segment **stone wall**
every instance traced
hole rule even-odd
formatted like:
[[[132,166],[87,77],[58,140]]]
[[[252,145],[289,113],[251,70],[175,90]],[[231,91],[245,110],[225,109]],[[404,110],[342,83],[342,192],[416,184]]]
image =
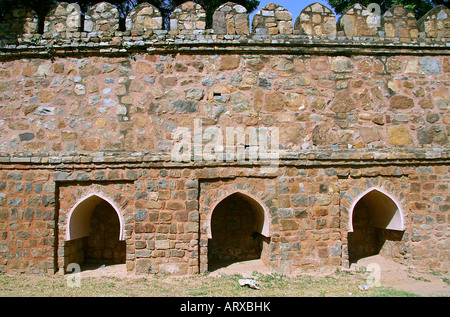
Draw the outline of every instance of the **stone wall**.
[[[216,9],[212,29],[205,29],[204,9],[188,1],[175,10],[168,30],[163,30],[160,12],[151,5],[139,5],[126,18],[124,31],[119,26],[117,9],[105,2],[92,7],[81,24],[78,7],[61,2],[46,19],[43,34],[37,34],[35,14],[25,10],[14,10],[0,25],[0,233],[1,272],[62,272],[70,263],[84,259],[82,239],[96,205],[105,203],[119,221],[117,239],[126,244],[125,250],[117,249],[115,258],[124,260],[128,270],[137,273],[194,274],[208,270],[208,245],[214,235],[211,228],[213,211],[224,198],[237,193],[246,197],[263,214],[261,259],[275,272],[287,274],[329,266],[350,266],[349,250],[355,249],[351,237],[355,204],[372,190],[377,190],[397,205],[400,219],[394,230],[386,230],[380,253],[407,265],[445,269],[448,264],[448,150],[450,57],[448,50],[449,9],[439,6],[419,20],[401,6],[389,9],[376,23],[368,10],[357,3],[337,21],[331,10],[317,3],[307,6],[296,19],[281,6],[271,3],[256,14],[250,28],[248,14],[243,7],[229,2]],[[277,168],[267,171],[264,160],[226,160],[215,151],[212,157],[198,156],[197,147],[182,161],[173,160],[172,151],[179,143],[176,131],[186,131],[190,141],[201,136],[200,148],[205,154],[211,141],[206,131],[220,132],[224,139],[229,128],[266,133],[269,141],[276,139],[274,131],[279,131]],[[250,133],[241,146],[249,153],[262,138]]]

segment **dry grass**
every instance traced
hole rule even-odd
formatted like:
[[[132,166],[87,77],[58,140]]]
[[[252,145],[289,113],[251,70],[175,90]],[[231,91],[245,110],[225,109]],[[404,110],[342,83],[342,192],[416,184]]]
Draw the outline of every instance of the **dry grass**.
[[[337,272],[331,275],[319,277],[306,275],[291,277],[271,274],[267,275],[254,272],[253,279],[258,281],[260,286],[258,290],[240,286],[238,281],[242,276],[237,274],[215,277],[208,275],[201,275],[185,277],[157,276],[152,276],[129,278],[123,278],[107,276],[97,277],[82,277],[79,287],[69,287],[71,275],[39,276],[22,275],[18,276],[8,275],[0,275],[0,297],[37,297],[174,297],[327,297],[392,296],[415,296],[415,294],[395,290],[391,288],[377,287],[362,292],[357,286],[364,284],[365,278],[363,274],[344,272]]]

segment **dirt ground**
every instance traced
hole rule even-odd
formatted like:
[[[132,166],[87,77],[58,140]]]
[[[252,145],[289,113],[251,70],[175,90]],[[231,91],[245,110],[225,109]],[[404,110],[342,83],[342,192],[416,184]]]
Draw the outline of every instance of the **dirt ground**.
[[[405,266],[379,255],[361,259],[358,263],[353,264],[349,270],[353,272],[360,272],[367,268],[374,267],[379,269],[379,286],[389,287],[400,290],[424,296],[433,296],[450,297],[450,285],[442,280],[445,278],[450,279],[450,271],[443,274],[437,274],[430,271],[421,270]],[[212,277],[224,274],[239,274],[246,278],[250,278],[255,271],[262,274],[271,274],[270,270],[259,260],[255,260],[236,263],[229,266],[221,268],[210,273]],[[115,265],[102,268],[85,269],[81,273],[81,277],[92,277],[107,276],[121,278],[141,278],[143,275],[136,275],[126,272],[125,265]],[[332,274],[337,270],[331,269],[317,272],[311,271],[303,273],[309,275],[323,276]]]
[[[374,263],[379,264],[381,281],[380,282],[381,286],[389,287],[425,296],[450,296],[450,285],[442,280],[445,278],[450,279],[450,272],[446,272],[445,274],[438,275],[429,270],[427,271],[409,267],[403,265],[395,262],[380,255],[369,257],[359,261],[354,265],[352,265],[351,270],[358,270],[362,267],[368,267],[369,264]]]

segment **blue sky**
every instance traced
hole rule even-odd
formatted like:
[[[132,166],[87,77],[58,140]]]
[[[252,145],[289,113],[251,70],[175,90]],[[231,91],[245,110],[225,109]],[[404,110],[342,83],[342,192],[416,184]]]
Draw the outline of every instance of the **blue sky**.
[[[260,0],[260,4],[258,8],[251,14],[251,20],[253,16],[253,15],[268,4],[272,2],[273,3],[280,5],[287,9],[292,15],[294,23],[296,19],[304,8],[313,3],[318,2],[326,6],[330,9],[333,10],[331,6],[329,5],[327,0]]]

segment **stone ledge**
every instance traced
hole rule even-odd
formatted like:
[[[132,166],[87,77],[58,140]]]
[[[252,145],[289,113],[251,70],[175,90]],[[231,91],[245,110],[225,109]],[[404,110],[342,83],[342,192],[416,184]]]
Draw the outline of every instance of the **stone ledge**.
[[[353,150],[318,151],[287,151],[280,153],[278,164],[287,166],[304,165],[316,166],[321,164],[324,165],[343,164],[347,165],[386,164],[414,162],[414,163],[431,161],[434,162],[438,161],[443,163],[448,162],[450,151],[449,149],[433,148],[435,149],[422,149],[389,151],[363,150],[365,151]],[[170,154],[134,153],[109,153],[105,152],[101,155],[75,154],[68,153],[63,156],[55,156],[49,155],[35,156],[26,153],[17,156],[5,154],[0,154],[0,164],[22,164],[58,166],[70,164],[115,165],[119,165],[123,164],[128,165],[138,164],[157,165],[161,167],[185,167],[246,166],[263,166],[268,164],[269,160],[245,161],[241,163],[235,162],[213,161],[209,162],[203,161],[175,162],[171,160]]]
[[[417,55],[428,54],[449,55],[450,39],[417,38],[406,41],[402,38],[368,37],[350,37],[340,36],[323,38],[323,37],[300,35],[277,35],[273,36],[255,35],[205,35],[201,36],[185,35],[165,35],[152,38],[146,36],[129,38],[122,32],[117,32],[114,37],[97,42],[88,36],[75,38],[70,41],[66,40],[49,40],[38,38],[33,41],[28,40],[16,45],[0,45],[0,59],[10,58],[33,57],[50,58],[69,54],[78,55],[125,55],[138,52],[157,53],[171,52],[176,51],[190,54],[230,52],[269,54],[281,53],[300,54],[327,53],[356,55],[361,54],[396,54],[405,53]]]

